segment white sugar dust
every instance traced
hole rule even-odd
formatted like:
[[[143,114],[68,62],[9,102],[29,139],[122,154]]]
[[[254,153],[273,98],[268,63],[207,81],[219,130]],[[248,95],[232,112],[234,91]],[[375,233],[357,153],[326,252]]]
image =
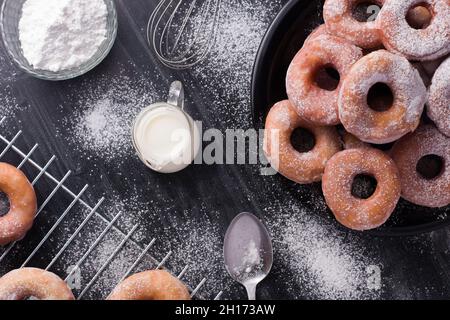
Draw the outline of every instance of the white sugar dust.
[[[107,8],[104,0],[28,0],[23,4],[22,15],[19,22],[19,36],[24,56],[34,68],[56,72],[77,67],[89,61],[96,53],[106,38],[107,28]]]

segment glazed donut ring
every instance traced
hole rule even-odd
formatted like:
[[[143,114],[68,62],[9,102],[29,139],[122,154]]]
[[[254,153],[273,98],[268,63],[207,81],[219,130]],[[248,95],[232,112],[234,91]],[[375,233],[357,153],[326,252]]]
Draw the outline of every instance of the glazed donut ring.
[[[0,300],[23,300],[32,297],[42,300],[75,300],[71,290],[66,283],[55,274],[40,269],[32,268],[22,268],[20,269],[14,270],[0,278]]]
[[[450,137],[450,58],[446,58],[448,59],[442,63],[433,76],[432,83],[429,90],[429,98],[427,111],[428,115],[434,122],[440,131],[444,134]]]
[[[191,300],[189,292],[186,286],[179,280],[166,271],[160,270],[153,270],[139,273],[131,276],[126,279],[116,287],[107,299],[110,300]]]
[[[408,60],[432,60],[444,56],[450,52],[450,4],[448,0],[397,0],[395,1],[387,1],[383,7],[379,15],[379,20],[380,28],[383,34],[382,38],[384,46],[391,51],[404,55]],[[410,26],[406,18],[410,9],[419,4],[425,4],[429,7],[433,17],[429,25],[424,29],[416,29]]]
[[[302,184],[306,184],[320,181],[322,177],[326,162],[336,153],[341,150],[338,132],[335,128],[329,127],[321,127],[313,126],[299,117],[289,101],[285,100],[274,105],[267,116],[264,139],[264,150],[267,158],[274,169],[287,178],[295,182]],[[296,128],[303,128],[309,130],[315,137],[315,145],[313,149],[305,153],[301,153],[294,149],[291,142],[291,136]]]
[[[319,70],[328,66],[331,66],[339,72],[341,80],[345,78],[352,65],[360,59],[363,55],[361,49],[340,38],[327,35],[321,35],[310,41],[299,51],[293,60],[288,70],[286,81],[287,93],[291,102],[300,116],[307,121],[320,126],[335,125],[340,123],[338,113],[338,95],[342,80],[334,91],[329,91],[321,88],[315,81],[315,77]]]
[[[382,44],[381,35],[376,19],[373,21],[361,22],[356,19],[353,14],[355,6],[361,3],[361,0],[327,0],[324,5],[324,19],[327,27],[330,33],[346,39],[352,43],[362,48],[368,49],[378,47]],[[373,2],[380,7],[384,5],[385,0],[374,0]]]
[[[432,125],[421,126],[416,132],[404,137],[395,144],[392,152],[392,156],[398,167],[400,173],[402,188],[402,197],[407,200],[417,205],[434,208],[444,207],[450,204],[450,139],[442,134]],[[434,155],[440,157],[443,161],[443,167],[440,174],[436,177],[432,179],[425,179],[417,170],[417,166],[420,159],[430,155]]]
[[[345,226],[351,229],[361,231],[373,229],[382,225],[386,222],[393,212],[400,197],[401,188],[400,185],[400,180],[397,168],[393,160],[383,152],[372,148],[361,148],[359,149],[353,149],[340,152],[328,161],[323,178],[322,187],[326,202],[338,221]],[[352,187],[355,177],[361,174],[372,175],[377,181],[377,186],[373,195],[367,199],[361,199],[352,195]]]
[[[8,197],[10,205],[10,209],[8,213],[0,218],[0,246],[22,239],[30,228],[32,227],[37,207],[36,195],[32,186],[25,175],[18,169],[6,163],[0,163],[0,191],[4,192]]]
[[[406,59],[383,50],[379,50],[364,57],[354,65],[342,85],[339,102],[339,116],[346,130],[365,142],[377,144],[385,144],[397,140],[404,135],[413,131],[418,127],[427,97],[426,89],[419,74]],[[378,83],[387,84],[392,91],[394,98],[392,107],[385,111],[375,111],[370,108],[368,102],[369,90]]]

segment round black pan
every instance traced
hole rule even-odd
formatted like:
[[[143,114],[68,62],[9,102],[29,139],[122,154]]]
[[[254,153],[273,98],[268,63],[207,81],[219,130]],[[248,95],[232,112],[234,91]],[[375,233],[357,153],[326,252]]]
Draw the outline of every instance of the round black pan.
[[[271,25],[264,38],[259,50],[254,67],[252,83],[252,101],[254,126],[258,129],[263,128],[266,115],[273,104],[287,98],[285,88],[285,75],[292,58],[302,46],[305,39],[314,28],[323,23],[322,14],[323,0],[293,0],[285,5]],[[398,207],[389,221],[382,227],[376,230],[369,231],[369,233],[380,236],[410,236],[433,231],[450,225],[450,206],[439,209],[433,209],[416,206],[404,200],[400,200]],[[289,189],[287,180],[285,188]],[[328,212],[322,214],[332,214]]]

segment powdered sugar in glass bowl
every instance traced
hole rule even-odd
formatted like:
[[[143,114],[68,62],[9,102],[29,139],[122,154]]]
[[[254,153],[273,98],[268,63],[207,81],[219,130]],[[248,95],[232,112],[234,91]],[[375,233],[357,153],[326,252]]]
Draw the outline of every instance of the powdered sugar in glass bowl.
[[[19,24],[22,14],[22,8],[26,0],[4,0],[1,10],[0,17],[0,24],[3,41],[9,54],[14,61],[22,70],[35,77],[46,80],[64,80],[74,78],[83,74],[91,70],[104,60],[110,51],[114,43],[117,33],[118,22],[117,21],[117,14],[114,0],[104,0],[107,8],[106,37],[94,55],[90,59],[78,66],[68,69],[55,72],[37,69],[31,65],[24,55],[19,37]]]

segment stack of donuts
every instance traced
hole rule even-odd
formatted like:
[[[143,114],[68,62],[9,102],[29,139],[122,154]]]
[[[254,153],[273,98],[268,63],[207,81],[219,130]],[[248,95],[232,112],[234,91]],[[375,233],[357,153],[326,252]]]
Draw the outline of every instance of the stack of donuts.
[[[293,59],[287,72],[286,85],[288,100],[279,102],[272,107],[266,119],[264,149],[269,162],[280,174],[297,183],[306,184],[322,181],[322,188],[326,202],[338,221],[348,228],[362,231],[380,227],[389,219],[401,197],[417,205],[434,208],[449,206],[450,200],[450,0],[373,0],[380,9],[376,15],[362,19],[357,9],[363,4],[360,0],[326,0],[324,7],[324,24],[315,29],[305,41],[303,46]],[[309,130],[314,135],[315,145],[310,151],[298,150],[292,138],[298,128]],[[358,176],[368,176],[376,181],[375,191],[367,197],[355,195],[354,182]]]

